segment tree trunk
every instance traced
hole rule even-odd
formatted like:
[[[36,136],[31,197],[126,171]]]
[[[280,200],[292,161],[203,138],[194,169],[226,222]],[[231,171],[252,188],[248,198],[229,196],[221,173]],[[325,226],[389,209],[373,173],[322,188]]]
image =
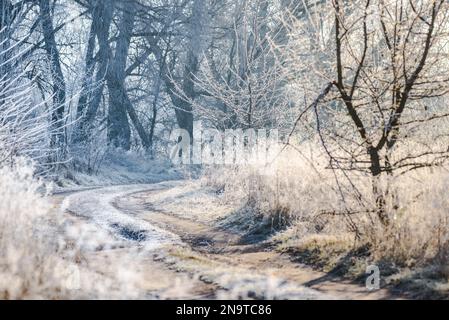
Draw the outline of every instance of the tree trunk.
[[[372,182],[373,194],[375,198],[376,204],[376,212],[380,222],[381,222],[384,227],[387,227],[390,223],[388,215],[386,211],[386,201],[385,196],[380,185],[380,180],[382,172],[381,161],[378,150],[371,146],[368,150],[370,157],[371,166],[370,170],[372,175]]]
[[[151,146],[149,137],[145,129],[140,121],[136,112],[126,92],[125,93],[125,98],[124,96],[127,111],[129,116],[141,140],[143,146],[146,151],[149,151]]]
[[[13,19],[13,12],[14,10],[10,0],[0,0],[0,54],[0,73],[2,76],[10,72],[10,63],[8,63],[11,57],[12,51],[8,49],[12,46],[10,46],[10,29]],[[0,107],[2,107],[4,103],[4,97],[0,95]],[[3,82],[1,86],[6,86]]]
[[[94,0],[92,15],[92,23],[87,53],[86,54],[86,62],[85,79],[84,79],[77,110],[77,117],[80,121],[74,136],[74,143],[86,142],[90,137],[96,115],[101,102],[102,94],[104,90],[104,81],[110,60],[109,33],[114,10],[114,1],[104,0]],[[95,45],[95,39],[97,39],[99,48],[97,55],[97,61],[95,61],[93,52]],[[95,64],[98,64],[94,80],[93,72],[95,68]]]
[[[160,93],[161,87],[161,72],[165,64],[165,60],[164,59],[154,90],[154,97],[152,105],[152,117],[151,121],[149,137],[150,153],[151,157],[154,158],[154,136],[157,118],[158,112],[158,108],[157,110]]]
[[[51,140],[51,147],[57,149],[58,155],[57,160],[64,160],[65,156],[65,136],[63,127],[64,125],[64,115],[66,99],[66,88],[65,81],[61,66],[59,53],[56,42],[54,33],[53,20],[51,14],[49,0],[39,0],[40,13],[40,17],[42,25],[42,30],[44,38],[45,48],[49,62],[53,85],[53,108],[52,121],[54,125]]]
[[[188,52],[187,62],[184,68],[183,82],[182,87],[183,93],[187,99],[183,98],[176,97],[172,100],[176,105],[175,112],[178,124],[179,127],[189,132],[190,136],[193,137],[193,109],[192,105],[190,101],[194,100],[196,96],[194,88],[194,77],[198,70],[198,59],[192,52]]]
[[[107,74],[107,81],[109,93],[108,128],[108,139],[111,145],[126,150],[130,150],[130,144],[131,132],[127,114],[128,110],[127,106],[128,102],[125,86],[126,72],[126,64],[133,30],[135,21],[135,5],[131,3],[123,8],[123,12],[119,24],[119,33],[116,45],[115,54],[110,65]]]
[[[168,90],[172,101],[175,106],[175,110],[178,126],[182,129],[186,130],[193,138],[193,108],[191,102],[196,98],[195,87],[195,77],[199,68],[199,57],[202,51],[204,31],[203,21],[205,12],[207,12],[206,4],[201,0],[194,0],[193,5],[189,29],[190,39],[183,72],[183,78],[181,86],[183,98],[180,98],[174,90],[173,84],[167,83]]]

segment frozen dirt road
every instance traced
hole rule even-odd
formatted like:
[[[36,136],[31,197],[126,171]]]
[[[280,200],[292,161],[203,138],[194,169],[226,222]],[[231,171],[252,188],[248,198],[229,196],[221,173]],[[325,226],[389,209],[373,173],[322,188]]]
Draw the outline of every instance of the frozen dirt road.
[[[384,291],[370,293],[363,287],[330,278],[326,275],[291,261],[288,256],[277,253],[257,243],[244,243],[241,235],[216,226],[214,213],[225,210],[200,189],[189,182],[174,181],[148,185],[115,186],[58,196],[54,199],[60,207],[75,235],[84,239],[81,254],[88,268],[107,275],[117,282],[123,281],[112,266],[119,265],[128,271],[128,278],[134,280],[135,299],[212,299],[216,298],[295,299],[379,299],[388,298]]]

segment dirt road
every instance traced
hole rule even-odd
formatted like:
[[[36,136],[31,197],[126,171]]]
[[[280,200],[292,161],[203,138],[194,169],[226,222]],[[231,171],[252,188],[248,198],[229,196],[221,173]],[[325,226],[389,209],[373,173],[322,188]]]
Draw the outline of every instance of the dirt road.
[[[212,299],[216,298],[297,299],[389,299],[387,291],[370,292],[364,287],[337,279],[291,261],[288,255],[277,253],[264,243],[249,243],[237,232],[217,227],[217,222],[234,209],[219,201],[217,197],[194,183],[177,181],[148,185],[118,186],[86,191],[55,197],[55,202],[66,216],[69,226],[78,228],[77,234],[84,238],[86,245],[79,250],[87,268],[114,279],[115,275],[112,265],[121,264],[131,273],[138,287],[135,298],[142,299]]]

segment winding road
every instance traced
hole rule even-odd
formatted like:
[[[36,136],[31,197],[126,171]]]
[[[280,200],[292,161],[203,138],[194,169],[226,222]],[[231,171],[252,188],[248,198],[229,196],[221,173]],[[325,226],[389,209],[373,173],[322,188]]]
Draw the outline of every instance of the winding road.
[[[169,181],[156,184],[119,186],[109,187],[54,196],[55,203],[66,217],[66,231],[82,243],[80,250],[85,267],[117,281],[114,266],[120,266],[133,275],[135,299],[302,299],[384,299],[389,297],[386,291],[369,292],[364,287],[337,279],[294,262],[286,255],[275,252],[262,243],[243,243],[241,234],[217,227],[215,212],[222,212],[229,209],[218,202],[203,200],[205,191],[195,183],[183,181]]]

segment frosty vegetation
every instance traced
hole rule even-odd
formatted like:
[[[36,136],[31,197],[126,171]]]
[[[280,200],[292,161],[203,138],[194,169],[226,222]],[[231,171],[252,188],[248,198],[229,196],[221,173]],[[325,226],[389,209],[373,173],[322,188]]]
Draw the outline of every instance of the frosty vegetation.
[[[243,203],[242,215],[250,221],[270,221],[270,228],[283,233],[283,246],[289,250],[315,245],[326,246],[337,243],[349,251],[364,247],[368,251],[366,260],[413,268],[430,268],[447,281],[449,273],[449,204],[447,200],[449,145],[449,46],[449,4],[443,0],[404,1],[362,0],[75,0],[0,0],[0,298],[57,298],[68,296],[54,272],[60,256],[65,256],[64,263],[73,263],[79,243],[69,249],[65,239],[45,237],[47,228],[59,228],[61,223],[53,214],[40,186],[51,181],[60,187],[84,183],[85,177],[107,172],[118,160],[128,166],[145,163],[145,172],[154,172],[170,166],[169,159],[179,137],[170,134],[180,128],[193,138],[195,121],[224,134],[226,130],[279,130],[280,142],[278,154],[268,163],[251,162],[244,165],[200,165],[205,183],[232,200]],[[109,179],[116,182],[141,182],[137,168],[132,175],[134,181]],[[102,298],[108,287],[95,295]],[[184,166],[187,171],[199,166]]]

